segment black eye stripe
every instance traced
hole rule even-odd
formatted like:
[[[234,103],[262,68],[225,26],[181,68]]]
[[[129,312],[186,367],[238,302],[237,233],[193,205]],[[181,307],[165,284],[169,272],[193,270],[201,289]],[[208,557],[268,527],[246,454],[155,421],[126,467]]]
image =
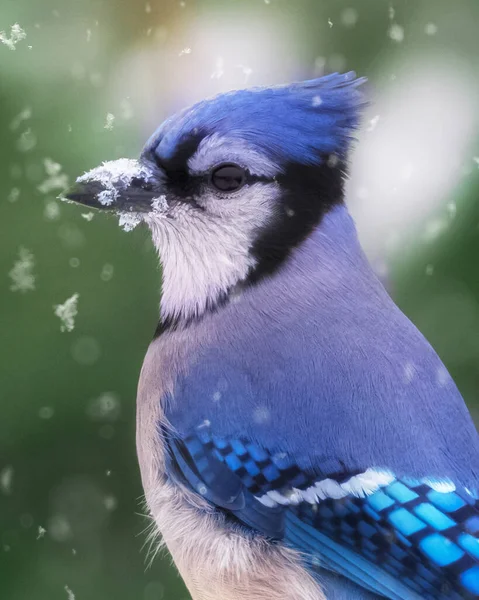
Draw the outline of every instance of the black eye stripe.
[[[241,188],[245,183],[247,179],[247,172],[241,167],[235,164],[231,163],[230,164],[226,163],[218,166],[211,171],[209,180],[213,187],[220,191],[225,192],[235,191]]]

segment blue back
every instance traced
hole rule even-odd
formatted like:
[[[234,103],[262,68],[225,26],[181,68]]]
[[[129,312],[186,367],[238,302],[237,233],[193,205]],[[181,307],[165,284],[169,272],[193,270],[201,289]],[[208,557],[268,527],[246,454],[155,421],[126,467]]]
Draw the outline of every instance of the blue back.
[[[321,468],[321,473],[334,472],[343,468],[354,471],[372,467],[386,469],[399,476],[451,479],[472,489],[477,488],[479,468],[479,447],[477,433],[458,390],[431,346],[394,304],[372,272],[359,247],[353,224],[344,207],[339,207],[325,217],[321,226],[296,252],[295,257],[275,276],[246,291],[240,299],[193,326],[209,335],[200,355],[192,356],[188,375],[178,381],[168,416],[184,434],[205,420],[214,424],[216,434],[225,437],[247,438],[274,451],[285,452],[295,457],[302,468]]]
[[[310,568],[336,572],[338,581],[352,581],[369,599],[379,595],[395,600],[433,598],[442,600],[479,597],[478,435],[458,390],[431,346],[394,304],[372,272],[359,247],[354,227],[344,207],[338,207],[325,216],[320,226],[273,278],[265,279],[234,302],[190,327],[200,349],[190,356],[188,372],[178,378],[173,396],[165,399],[166,417],[174,429],[164,435],[171,452],[170,474],[246,525],[302,551]],[[271,491],[287,496],[325,479],[341,482],[370,468],[388,471],[395,479],[371,495],[359,494],[307,503],[266,506],[258,498]],[[358,597],[354,589],[336,597],[342,599]]]

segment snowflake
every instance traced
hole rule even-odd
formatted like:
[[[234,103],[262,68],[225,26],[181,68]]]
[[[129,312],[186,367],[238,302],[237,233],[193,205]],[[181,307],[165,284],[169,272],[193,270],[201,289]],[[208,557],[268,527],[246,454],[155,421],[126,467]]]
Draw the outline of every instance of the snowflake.
[[[18,23],[11,26],[10,37],[8,37],[4,30],[0,32],[0,41],[10,49],[15,51],[17,43],[26,38],[26,32],[22,29]]]
[[[118,196],[118,186],[127,187],[134,177],[142,177],[147,179],[151,176],[151,172],[143,165],[136,160],[123,158],[113,161],[104,162],[101,166],[94,168],[75,180],[79,183],[92,181],[99,182],[105,189],[97,195],[98,201],[105,206],[112,204]]]
[[[138,213],[119,213],[119,224],[125,232],[129,232],[133,230],[136,226],[140,224],[142,220],[142,216]]]
[[[160,196],[152,199],[152,212],[164,213],[168,209],[168,205],[165,194]]]
[[[55,316],[59,317],[61,321],[61,328],[60,328],[62,332],[71,332],[74,328],[74,320],[78,313],[78,309],[77,307],[79,295],[78,293],[75,293],[62,304],[56,305],[54,307],[54,312]]]
[[[65,584],[64,588],[67,594],[67,596],[68,600],[75,600],[75,596],[72,590],[66,585]]]
[[[17,115],[13,119],[10,124],[10,129],[13,131],[17,130],[21,124],[23,122],[31,118],[32,116],[32,109],[29,107],[27,107],[23,110]]]
[[[42,193],[46,194],[56,189],[65,190],[68,186],[68,176],[61,172],[62,168],[60,164],[56,163],[48,157],[43,160],[45,171],[48,177],[38,186],[38,190]]]
[[[120,415],[121,409],[120,400],[114,392],[106,392],[90,402],[86,412],[93,420],[102,421],[115,421]]]
[[[36,136],[30,128],[29,128],[21,134],[16,143],[17,149],[21,152],[27,152],[31,150],[36,146],[37,140]]]
[[[217,57],[216,62],[215,69],[211,75],[211,79],[217,79],[221,78],[224,74],[224,61],[223,57]]]
[[[238,64],[237,66],[242,72],[244,76],[244,83],[246,84],[248,81],[250,77],[253,72],[252,68],[246,65]]]
[[[8,201],[12,203],[16,202],[19,199],[20,195],[20,189],[16,187],[13,187],[8,195]]]
[[[127,97],[126,99],[122,100],[120,104],[121,114],[121,118],[125,120],[130,120],[133,116],[133,110],[131,104],[131,103]]]
[[[38,529],[37,537],[36,539],[38,540],[43,538],[46,532],[46,529],[41,526],[39,526]]]
[[[10,288],[11,291],[19,291],[23,293],[35,290],[35,277],[33,273],[33,269],[35,264],[34,257],[32,253],[24,247],[20,247],[19,252],[19,257],[10,271],[9,276],[12,281]]]
[[[340,15],[340,19],[343,26],[348,27],[354,27],[358,20],[359,16],[357,10],[353,8],[346,8],[342,10]]]
[[[104,499],[104,504],[105,508],[109,511],[111,511],[115,510],[118,504],[118,500],[115,496],[109,495],[111,496],[106,496]]]
[[[12,484],[14,471],[12,466],[6,466],[0,473],[0,488],[2,492],[6,495],[10,494],[12,489]]]
[[[380,115],[375,115],[374,117],[370,119],[369,124],[366,130],[366,131],[371,132],[375,130],[378,123],[380,119]]]
[[[106,121],[104,127],[104,129],[111,130],[113,129],[114,119],[115,121],[115,116],[111,113],[107,113],[106,117]]]
[[[103,206],[107,206],[111,205],[115,201],[118,196],[118,191],[114,188],[109,188],[102,191],[97,194],[97,199]]]
[[[44,211],[44,218],[51,221],[56,220],[60,217],[60,210],[59,206],[57,202],[53,200],[50,200],[46,205]]]
[[[393,23],[390,28],[388,33],[390,38],[394,41],[400,43],[404,40],[404,28],[398,24],[394,23]]]

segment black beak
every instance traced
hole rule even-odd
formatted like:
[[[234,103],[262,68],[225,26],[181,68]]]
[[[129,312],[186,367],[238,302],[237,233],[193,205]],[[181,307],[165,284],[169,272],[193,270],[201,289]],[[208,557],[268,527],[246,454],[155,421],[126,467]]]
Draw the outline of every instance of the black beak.
[[[120,212],[134,212],[147,213],[153,211],[158,212],[159,205],[165,204],[154,201],[164,197],[164,184],[154,178],[153,173],[149,167],[137,161],[125,159],[107,162],[78,178],[75,184],[63,193],[61,197],[96,209]]]

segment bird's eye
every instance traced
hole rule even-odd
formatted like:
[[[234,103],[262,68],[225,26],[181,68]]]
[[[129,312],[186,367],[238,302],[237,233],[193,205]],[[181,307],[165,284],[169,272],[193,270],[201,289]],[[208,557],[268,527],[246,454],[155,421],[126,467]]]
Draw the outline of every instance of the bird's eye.
[[[224,192],[236,191],[243,186],[246,180],[246,174],[243,168],[234,164],[223,164],[213,170],[210,177],[211,184],[218,190]]]

